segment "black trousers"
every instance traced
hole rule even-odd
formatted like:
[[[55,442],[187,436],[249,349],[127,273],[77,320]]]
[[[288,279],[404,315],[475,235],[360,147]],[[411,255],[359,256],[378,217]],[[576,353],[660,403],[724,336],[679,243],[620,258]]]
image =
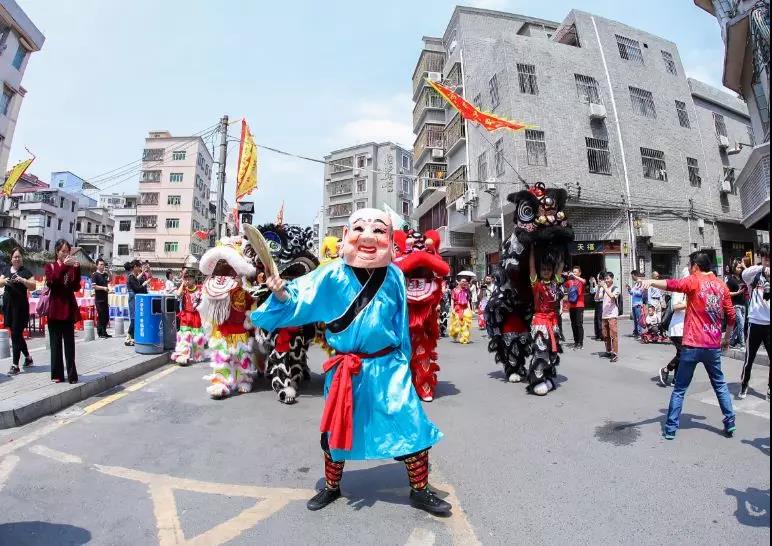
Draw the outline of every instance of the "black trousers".
[[[582,346],[584,337],[583,318],[584,308],[573,308],[569,310],[569,314],[574,343],[575,345]]]
[[[765,349],[769,355],[770,337],[770,326],[751,323],[749,327],[746,342],[746,347],[745,362],[741,378],[742,389],[747,389],[751,378],[751,372],[756,355],[760,346],[763,343]]]
[[[602,327],[602,311],[603,305],[602,301],[598,302],[595,302],[594,315],[594,328],[595,336],[598,340],[603,338]]]
[[[26,342],[23,333],[26,327],[26,325],[20,321],[15,321],[11,325],[10,334],[12,346],[13,365],[18,366],[21,354],[24,354],[25,358],[29,358],[29,354]]]
[[[48,323],[50,342],[51,360],[51,378],[64,381],[64,362],[66,359],[67,377],[68,381],[77,381],[78,377],[75,360],[74,321],[68,321],[50,320]]]
[[[670,339],[675,347],[676,349],[676,354],[666,366],[669,372],[677,372],[679,362],[682,350],[682,343],[683,337],[679,336],[671,336]]]
[[[107,301],[96,301],[95,305],[97,313],[97,335],[104,336],[107,334],[107,328],[109,321],[109,306]]]

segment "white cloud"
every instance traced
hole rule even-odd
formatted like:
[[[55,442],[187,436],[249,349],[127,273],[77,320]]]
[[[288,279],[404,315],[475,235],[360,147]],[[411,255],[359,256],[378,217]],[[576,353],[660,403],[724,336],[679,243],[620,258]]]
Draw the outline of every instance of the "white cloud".
[[[330,139],[332,147],[343,147],[371,141],[392,141],[411,148],[414,137],[411,124],[413,104],[410,95],[401,93],[386,98],[364,100],[355,105],[352,118],[342,124],[338,130],[334,132]]]

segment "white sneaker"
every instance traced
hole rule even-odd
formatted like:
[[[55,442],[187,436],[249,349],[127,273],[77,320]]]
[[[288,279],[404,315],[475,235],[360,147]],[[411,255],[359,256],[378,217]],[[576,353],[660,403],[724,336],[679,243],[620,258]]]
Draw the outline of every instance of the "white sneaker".
[[[746,399],[748,393],[748,389],[747,388],[745,389],[741,389],[737,397],[738,400],[741,400]]]

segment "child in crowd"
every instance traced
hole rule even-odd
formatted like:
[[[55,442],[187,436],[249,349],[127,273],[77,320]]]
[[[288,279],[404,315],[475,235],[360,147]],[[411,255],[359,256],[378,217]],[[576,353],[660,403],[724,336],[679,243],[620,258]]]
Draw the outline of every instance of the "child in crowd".
[[[195,272],[186,269],[183,274],[183,280],[177,292],[181,302],[181,310],[179,314],[180,326],[177,336],[176,347],[170,359],[183,366],[196,362],[204,361],[204,350],[206,342],[199,313],[197,309],[201,299],[201,291],[195,280]]]

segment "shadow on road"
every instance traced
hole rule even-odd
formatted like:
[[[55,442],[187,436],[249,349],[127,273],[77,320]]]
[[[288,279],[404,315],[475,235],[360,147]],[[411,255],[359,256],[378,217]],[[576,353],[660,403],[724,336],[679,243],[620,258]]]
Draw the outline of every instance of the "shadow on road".
[[[760,450],[765,456],[770,456],[770,437],[760,437],[753,440],[742,440],[741,443],[745,444],[750,445]]]
[[[737,503],[737,509],[734,514],[740,524],[753,527],[770,527],[770,489],[763,490],[750,487],[745,491],[741,491],[729,488],[725,489],[725,494],[736,497]]]
[[[454,383],[447,381],[438,381],[435,392],[435,399],[438,398],[448,396],[453,396],[461,393],[461,391],[456,387]]]
[[[617,422],[606,420],[603,425],[596,427],[594,436],[600,441],[613,444],[617,446],[629,445],[637,441],[640,435],[639,427],[646,425],[658,424],[662,429],[667,409],[659,409],[662,415],[637,422]],[[681,416],[679,429],[703,429],[724,436],[723,429],[704,423],[705,416],[682,413]],[[764,439],[757,439],[751,444],[763,451],[763,448],[755,443]],[[769,441],[767,437],[767,454],[769,454]]]
[[[0,536],[3,544],[12,544],[16,546],[38,546],[59,544],[76,545],[86,544],[91,541],[91,532],[85,529],[65,524],[57,524],[38,521],[29,521],[0,524]]]

